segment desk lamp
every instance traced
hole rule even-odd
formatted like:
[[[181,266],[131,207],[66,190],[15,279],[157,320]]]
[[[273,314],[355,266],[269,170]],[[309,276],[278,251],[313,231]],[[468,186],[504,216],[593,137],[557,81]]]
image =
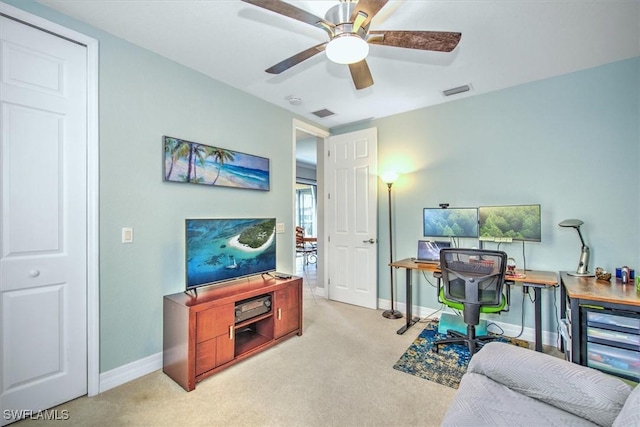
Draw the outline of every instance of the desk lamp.
[[[595,276],[588,271],[589,255],[590,251],[589,247],[585,243],[583,237],[580,230],[580,226],[584,223],[582,220],[576,219],[568,219],[563,221],[558,224],[561,227],[568,227],[576,229],[580,238],[582,244],[581,253],[577,270],[573,272],[566,273],[572,276],[586,277]]]

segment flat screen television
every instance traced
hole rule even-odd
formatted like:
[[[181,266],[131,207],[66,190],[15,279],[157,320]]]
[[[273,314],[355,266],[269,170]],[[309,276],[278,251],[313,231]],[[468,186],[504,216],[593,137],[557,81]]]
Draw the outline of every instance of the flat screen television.
[[[538,203],[529,205],[486,206],[479,207],[479,220],[480,240],[489,241],[499,240],[505,238],[518,241],[524,241],[541,242],[541,207]]]
[[[276,253],[275,218],[210,218],[208,219],[185,219],[185,226],[185,255],[186,289],[190,290],[198,287],[217,284],[238,278],[276,271]]]
[[[478,208],[423,208],[423,235],[426,237],[453,237],[474,238],[478,237]]]

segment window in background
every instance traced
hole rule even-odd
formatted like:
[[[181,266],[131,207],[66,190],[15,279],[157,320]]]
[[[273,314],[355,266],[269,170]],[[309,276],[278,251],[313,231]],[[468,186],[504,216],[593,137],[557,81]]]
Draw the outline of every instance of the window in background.
[[[317,236],[316,228],[317,208],[317,188],[315,184],[296,183],[296,213],[297,211],[296,225],[304,228],[305,232],[305,236]]]

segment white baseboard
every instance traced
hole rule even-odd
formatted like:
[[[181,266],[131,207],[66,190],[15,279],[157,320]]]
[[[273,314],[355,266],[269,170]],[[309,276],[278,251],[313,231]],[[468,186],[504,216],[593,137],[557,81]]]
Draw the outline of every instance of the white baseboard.
[[[312,288],[312,291],[314,295],[319,297],[326,298],[327,298],[326,288],[322,287],[317,287],[317,286]]]
[[[438,309],[414,306],[412,312],[414,316],[422,318],[439,318],[442,311]],[[521,327],[522,326],[508,323],[499,322],[492,319],[489,323],[493,323],[503,330],[501,331],[505,336],[514,337],[520,333]],[[542,339],[543,345],[557,346],[558,342],[558,333],[542,330]],[[531,342],[535,342],[535,329],[532,327],[524,327],[521,335],[517,338]],[[378,308],[383,310],[390,309],[391,304],[389,300],[378,299]],[[406,304],[396,302],[394,308],[402,313],[406,313]],[[496,328],[489,326],[489,332],[498,332]],[[444,312],[451,312],[448,309]]]
[[[118,386],[148,374],[162,368],[163,353],[161,352],[155,354],[128,364],[100,374],[99,392],[101,393]]]

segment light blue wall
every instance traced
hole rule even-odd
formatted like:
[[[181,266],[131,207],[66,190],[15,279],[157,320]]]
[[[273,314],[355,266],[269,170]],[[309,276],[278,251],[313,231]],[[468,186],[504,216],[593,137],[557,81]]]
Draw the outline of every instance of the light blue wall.
[[[339,129],[336,133],[374,126],[378,128],[379,172],[394,169],[403,174],[393,186],[394,258],[415,257],[417,239],[422,237],[421,215],[423,207],[438,207],[439,203],[450,203],[451,207],[539,203],[542,207],[542,242],[525,244],[527,268],[556,271],[576,269],[580,252],[580,239],[573,229],[560,228],[556,225],[566,218],[579,218],[585,222],[582,231],[591,251],[590,269],[601,266],[609,271],[625,264],[640,270],[640,150],[640,59],[636,58],[583,71],[393,116]],[[379,189],[379,298],[390,299],[387,189],[381,182]],[[416,272],[414,303],[424,307],[438,308],[434,292]],[[554,301],[545,292],[543,328],[555,332]],[[520,291],[514,294],[517,300],[508,315],[502,315],[498,321],[521,325]],[[522,267],[522,243],[503,244],[499,247],[518,260],[518,268]],[[396,275],[398,301],[405,302],[404,275],[403,271]],[[532,306],[527,304],[525,326],[532,326]],[[477,240],[462,241],[466,246],[477,246]],[[492,242],[485,247],[496,248]]]
[[[293,261],[294,245],[293,234],[294,168],[292,130],[294,116],[288,112],[122,40],[68,18],[32,1],[11,1],[6,2],[97,39],[100,44],[100,324],[100,371],[104,372],[162,351],[162,295],[183,291],[184,287],[184,219],[188,217],[276,217],[290,233],[278,234],[278,270],[294,271]],[[162,182],[162,135],[167,135],[270,158],[271,174],[271,192]],[[122,227],[134,227],[134,244],[120,243]]]
[[[212,216],[274,216],[290,230],[293,226],[293,202],[292,114],[98,30],[68,18],[30,0],[6,0],[10,4],[100,40],[100,372],[104,372],[162,351],[162,295],[183,290],[183,220],[187,217]],[[640,192],[638,165],[640,158],[640,60],[635,59],[361,124],[352,129],[376,126],[379,131],[379,171],[398,166],[403,175],[394,186],[395,253],[398,258],[414,256],[416,240],[421,237],[421,208],[447,202],[456,207],[489,204],[541,203],[543,211],[543,242],[526,245],[527,267],[557,271],[576,268],[580,245],[574,230],[560,229],[556,223],[575,216],[585,221],[583,231],[592,251],[592,265],[612,269],[625,263],[640,270],[639,242]],[[161,138],[164,134],[271,158],[272,191],[263,192],[162,183]],[[389,299],[387,187],[379,186],[379,298]],[[278,237],[278,269],[292,271],[293,238]],[[436,307],[432,290],[421,280],[417,290],[417,305]],[[554,330],[553,301],[545,295],[545,329]],[[120,244],[120,230],[127,225],[135,229],[135,244]],[[519,306],[499,320],[520,325]],[[521,261],[521,246],[513,244],[500,247]],[[398,286],[397,299],[404,302],[404,286]],[[395,282],[404,283],[400,273]]]

